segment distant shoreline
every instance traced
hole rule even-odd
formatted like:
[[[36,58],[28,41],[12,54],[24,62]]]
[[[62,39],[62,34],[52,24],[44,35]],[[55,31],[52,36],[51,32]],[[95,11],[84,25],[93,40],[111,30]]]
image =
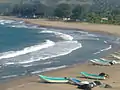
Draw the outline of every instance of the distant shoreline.
[[[12,16],[8,17],[10,16],[0,16],[0,19],[16,20],[22,20],[26,22],[27,23],[38,25],[42,27],[58,28],[69,29],[83,30],[86,31],[97,32],[109,34],[113,34],[117,36],[120,36],[120,32],[119,29],[120,31],[120,26],[118,25],[101,24],[84,23],[78,22],[68,22],[56,21],[52,21],[45,19],[32,19],[18,18]]]

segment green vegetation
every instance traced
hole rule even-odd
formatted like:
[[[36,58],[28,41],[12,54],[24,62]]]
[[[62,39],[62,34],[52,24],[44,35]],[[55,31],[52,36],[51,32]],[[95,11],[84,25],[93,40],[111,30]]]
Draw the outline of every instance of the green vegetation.
[[[79,21],[84,22],[84,21],[92,23],[96,23],[111,24],[120,24],[120,1],[118,0],[19,0],[17,3],[17,0],[10,0],[12,1],[8,0],[8,4],[7,1],[7,0],[0,1],[1,2],[3,2],[0,5],[0,14],[3,15],[10,15],[19,17],[30,18],[37,18],[42,17],[55,19],[60,20],[64,18],[70,18],[69,22],[70,21]],[[15,3],[12,3],[13,1]]]
[[[66,4],[62,3],[64,4],[59,4],[55,10],[54,11],[54,15],[58,17],[63,18],[70,17],[71,13],[71,8],[69,4]]]
[[[77,7],[76,5],[74,9],[73,7],[71,18],[74,19],[81,19],[82,15],[82,11],[83,13],[82,8],[80,5],[77,5]]]

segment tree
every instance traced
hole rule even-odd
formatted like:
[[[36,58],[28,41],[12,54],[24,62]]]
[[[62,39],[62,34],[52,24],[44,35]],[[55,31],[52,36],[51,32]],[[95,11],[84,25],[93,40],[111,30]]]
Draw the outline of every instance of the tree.
[[[80,19],[82,14],[82,7],[79,5],[78,5],[72,10],[72,14],[71,18],[76,19]]]
[[[62,18],[66,17],[70,17],[71,13],[71,8],[69,4],[66,4],[62,3],[64,4],[59,4],[55,10],[54,13],[55,16]]]
[[[100,23],[101,19],[101,17],[99,16],[100,15],[94,12],[90,12],[86,15],[88,16],[86,17],[88,22],[95,23]]]
[[[12,12],[13,15],[24,16],[22,17],[26,16],[29,17],[33,17],[34,15],[37,16],[35,15],[40,16],[44,16],[45,10],[46,10],[46,6],[42,4],[39,2],[35,3],[30,3],[18,4],[14,5]]]

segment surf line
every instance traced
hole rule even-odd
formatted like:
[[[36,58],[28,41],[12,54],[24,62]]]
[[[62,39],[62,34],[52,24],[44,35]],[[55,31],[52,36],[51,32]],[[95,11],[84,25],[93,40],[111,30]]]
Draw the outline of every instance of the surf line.
[[[102,49],[99,51],[92,54],[98,54],[104,51],[110,50],[112,47],[112,45],[109,45],[109,47],[104,49]]]

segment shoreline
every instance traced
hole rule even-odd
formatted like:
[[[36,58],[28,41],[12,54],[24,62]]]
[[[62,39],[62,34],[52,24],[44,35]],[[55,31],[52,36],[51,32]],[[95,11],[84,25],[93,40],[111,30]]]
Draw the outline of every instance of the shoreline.
[[[78,74],[82,71],[86,71],[85,72],[98,74],[102,72],[104,72],[110,75],[110,78],[105,80],[103,80],[100,82],[108,84],[112,86],[111,90],[120,90],[120,80],[119,76],[120,72],[115,72],[118,71],[120,67],[119,65],[107,66],[97,66],[97,65],[95,66],[87,62],[83,64],[70,65],[72,66],[64,68],[63,68],[55,70],[45,72],[41,73],[43,75],[59,77],[73,77],[83,81],[95,81],[91,79],[80,78],[80,74]],[[61,86],[63,86],[62,88],[66,90],[75,90],[73,89],[81,90],[83,89],[77,89],[78,88],[74,85],[66,84],[54,84],[56,83],[51,84],[41,83],[39,77],[37,75],[33,75],[31,76],[27,76],[19,77],[9,81],[9,82],[4,83],[0,84],[0,89],[3,90],[57,90],[59,87],[61,90]],[[108,89],[104,88],[96,87],[91,90],[109,90],[109,87]]]
[[[119,25],[100,24],[85,23],[81,22],[68,22],[56,21],[52,21],[45,19],[32,19],[18,18],[12,16],[8,17],[10,16],[0,16],[0,19],[11,20],[22,20],[26,23],[30,24],[37,25],[44,28],[45,27],[59,29],[66,29],[66,30],[70,29],[70,30],[74,29],[84,31],[93,32],[105,34],[111,35],[120,36],[120,31],[119,33],[120,27]]]
[[[45,72],[41,73],[41,74],[50,76],[63,77],[67,76],[70,77],[75,77],[79,76],[79,72],[84,71],[91,73],[97,73],[104,72],[109,74],[111,78],[103,81],[101,81],[107,83],[111,85],[114,85],[112,86],[116,88],[114,89],[114,88],[110,90],[119,90],[120,90],[119,84],[120,86],[120,80],[119,78],[120,72],[118,71],[120,67],[119,65],[107,66],[94,66],[90,64],[87,62],[83,63],[85,64],[79,63],[80,64],[71,65],[71,66],[59,69]],[[22,76],[9,81],[1,84],[0,82],[0,89],[3,90],[41,90],[55,90],[59,88],[62,89],[68,90],[72,90],[77,89],[76,86],[74,86],[66,84],[48,84],[40,83],[38,76],[35,75],[31,76]],[[105,29],[99,30],[100,29],[98,24],[89,24],[78,23],[74,23],[58,22],[56,26],[56,21],[41,21],[41,18],[40,21],[39,21],[35,19],[26,19],[10,17],[5,18],[7,19],[18,20],[22,20],[26,22],[27,23],[39,25],[43,27],[57,28],[70,29],[76,29],[86,31],[102,33],[107,34],[119,35],[120,36],[120,31],[118,31],[119,33],[116,33],[116,31],[109,32],[108,28],[107,29],[107,31],[102,31]],[[109,90],[109,88],[107,89],[97,87],[97,90]],[[100,27],[104,28],[104,27],[109,27],[109,25],[100,25]],[[115,26],[111,28],[117,27],[116,28],[118,29],[116,30],[120,29],[120,26]],[[89,80],[87,79],[79,78],[77,79],[84,80]],[[89,25],[94,25],[89,29],[87,29],[91,26]],[[92,90],[96,90],[96,87],[95,89]],[[93,30],[91,29],[94,28]],[[98,30],[96,29],[99,28]],[[115,75],[112,74],[114,73]],[[62,88],[60,87],[63,86]],[[63,25],[64,24],[66,25]],[[81,26],[82,25],[84,26]],[[86,26],[87,25],[89,26]],[[98,26],[95,26],[96,25]],[[83,28],[84,27],[86,28]]]

